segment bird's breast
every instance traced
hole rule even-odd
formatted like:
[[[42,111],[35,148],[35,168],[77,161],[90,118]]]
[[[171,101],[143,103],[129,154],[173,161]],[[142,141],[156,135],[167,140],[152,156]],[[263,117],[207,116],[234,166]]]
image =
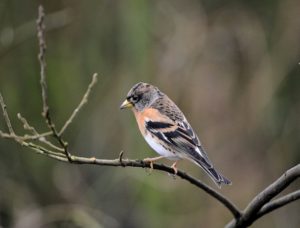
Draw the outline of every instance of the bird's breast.
[[[145,126],[145,122],[150,120],[156,122],[160,122],[164,121],[164,118],[161,117],[161,115],[157,109],[149,108],[146,109],[142,111],[139,111],[133,110],[138,126],[142,134],[145,136],[147,133]]]
[[[140,130],[142,134],[149,146],[159,154],[171,160],[176,160],[180,159],[180,158],[176,152],[171,150],[171,148],[169,148],[162,142],[160,142],[158,138],[150,132],[148,132],[145,126],[146,125],[146,121],[161,122],[165,121],[166,119],[162,117],[158,110],[154,109],[147,109],[141,112],[138,112],[134,110],[134,114]]]

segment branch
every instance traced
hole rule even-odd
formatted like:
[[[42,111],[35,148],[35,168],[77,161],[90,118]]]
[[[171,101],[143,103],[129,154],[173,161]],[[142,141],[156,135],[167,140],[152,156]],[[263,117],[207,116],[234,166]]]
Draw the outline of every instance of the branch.
[[[286,188],[293,182],[298,178],[300,177],[300,164],[298,164],[285,172],[285,173],[274,182],[261,192],[251,201],[243,212],[241,218],[235,221],[231,221],[228,225],[228,227],[244,227],[250,225],[257,219],[262,216],[257,216],[257,215],[261,210],[265,211],[261,208],[266,205],[267,207],[269,201],[281,192]],[[273,204],[271,203],[270,202],[269,206]]]
[[[250,216],[248,217],[250,217],[259,209],[277,195],[281,192],[297,178],[299,177],[300,173],[300,164],[298,164],[298,165],[288,170],[279,178],[260,193],[250,202],[245,210],[245,214],[244,217]]]
[[[224,196],[219,193],[215,190],[185,172],[178,170],[176,175],[189,182],[193,185],[201,189],[217,200],[227,208],[228,208],[235,218],[237,218],[240,216],[240,212],[238,208],[228,199]],[[78,157],[73,157],[73,163],[80,164],[93,164],[105,166],[137,167],[146,168],[151,168],[149,163],[145,162],[142,160],[136,160],[122,159],[123,153],[121,153],[119,159],[109,160],[92,158]],[[163,171],[168,173],[174,176],[174,171],[171,167],[160,164],[153,164],[153,169]]]
[[[264,205],[261,209],[257,214],[255,218],[256,220],[264,215],[269,213],[281,207],[285,206],[285,205],[297,200],[300,199],[300,190],[296,190],[298,191],[293,192],[275,200]]]
[[[72,155],[71,158],[73,164],[77,164],[84,165],[90,164],[104,166],[127,167],[151,168],[149,163],[142,161],[144,160],[139,160],[123,159],[123,153],[121,152],[119,158],[115,159],[98,159],[94,157],[89,158],[85,157],[76,156]],[[238,208],[228,199],[224,196],[213,189],[187,173],[180,170],[179,169],[176,175],[185,180],[189,182],[193,185],[201,189],[208,194],[214,198],[218,201],[230,211],[235,218],[239,218],[241,214]],[[42,150],[42,148],[33,148],[40,154],[44,154],[49,157],[60,161],[69,163],[69,160],[67,158],[55,155],[53,153],[49,153],[45,154],[45,153],[49,151]],[[153,169],[163,171],[172,175],[174,175],[174,170],[170,167],[163,164],[159,164],[153,163]]]

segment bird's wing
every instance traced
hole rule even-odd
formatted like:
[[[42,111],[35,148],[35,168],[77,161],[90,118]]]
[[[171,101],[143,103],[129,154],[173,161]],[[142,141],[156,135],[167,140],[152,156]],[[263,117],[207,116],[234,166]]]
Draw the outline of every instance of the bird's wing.
[[[182,121],[179,121],[157,122],[150,120],[146,121],[145,125],[148,131],[149,131],[166,144],[172,148],[172,149],[181,153],[187,158],[201,162],[205,163],[207,167],[212,167],[212,164],[209,159],[207,155],[202,147],[198,138],[189,124],[184,118]]]

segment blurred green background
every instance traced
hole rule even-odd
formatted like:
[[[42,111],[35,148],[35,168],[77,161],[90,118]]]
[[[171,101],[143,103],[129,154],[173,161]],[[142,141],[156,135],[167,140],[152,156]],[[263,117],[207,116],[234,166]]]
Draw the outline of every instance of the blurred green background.
[[[57,126],[61,126],[71,113],[85,91],[93,73],[98,71],[100,78],[87,104],[63,137],[69,142],[72,153],[84,156],[95,156],[101,158],[116,158],[122,149],[126,157],[139,159],[156,155],[147,145],[138,131],[133,115],[130,111],[119,112],[119,106],[133,84],[142,81],[154,84],[171,97],[184,112],[206,148],[211,159],[217,168],[233,181],[233,185],[219,190],[242,209],[260,191],[285,171],[300,162],[300,37],[300,0],[263,1],[259,0],[245,1],[200,0],[179,1],[155,0],[151,1],[139,0],[118,1],[100,0],[80,1],[60,0],[42,1],[24,0],[0,0],[0,90],[5,100],[15,128],[19,133],[23,133],[22,126],[15,116],[19,112],[41,131],[47,130],[41,116],[41,100],[39,82],[38,48],[35,23],[38,5],[42,3],[47,14],[47,70],[50,106]],[[0,139],[0,227],[30,228],[35,227],[221,227],[231,220],[231,214],[221,205],[202,191],[179,179],[174,179],[166,174],[155,171],[150,175],[144,169],[70,165],[39,156],[11,141]],[[300,201],[298,201],[260,219],[253,227],[300,227]],[[184,161],[178,166],[208,184],[215,187],[203,171],[191,163]],[[292,184],[287,192],[300,187],[299,182]],[[7,130],[1,116],[0,129]]]

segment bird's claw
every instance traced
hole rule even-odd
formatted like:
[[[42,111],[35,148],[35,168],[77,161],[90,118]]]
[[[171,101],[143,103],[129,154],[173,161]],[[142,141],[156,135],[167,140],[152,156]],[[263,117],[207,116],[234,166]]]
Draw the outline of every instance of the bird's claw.
[[[177,166],[176,168],[177,162],[176,162],[172,164],[171,168],[173,169],[174,173],[174,175],[177,175],[178,171]]]
[[[153,171],[153,162],[151,158],[147,158],[143,159],[144,164],[145,163],[149,163],[150,169],[148,173],[150,175]]]

